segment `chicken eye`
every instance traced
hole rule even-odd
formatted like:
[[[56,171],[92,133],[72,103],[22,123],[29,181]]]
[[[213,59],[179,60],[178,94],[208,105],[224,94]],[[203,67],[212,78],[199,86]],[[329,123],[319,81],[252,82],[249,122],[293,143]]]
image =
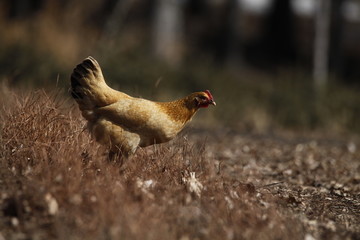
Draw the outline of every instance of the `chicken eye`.
[[[200,96],[200,99],[203,100],[207,100],[207,97],[203,96]]]

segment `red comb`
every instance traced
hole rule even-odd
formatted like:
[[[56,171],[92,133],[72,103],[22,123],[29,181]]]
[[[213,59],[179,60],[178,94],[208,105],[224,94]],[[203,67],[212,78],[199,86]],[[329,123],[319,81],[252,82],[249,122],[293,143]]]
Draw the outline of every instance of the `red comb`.
[[[203,91],[207,94],[210,99],[213,99],[213,97],[209,90],[207,90]]]

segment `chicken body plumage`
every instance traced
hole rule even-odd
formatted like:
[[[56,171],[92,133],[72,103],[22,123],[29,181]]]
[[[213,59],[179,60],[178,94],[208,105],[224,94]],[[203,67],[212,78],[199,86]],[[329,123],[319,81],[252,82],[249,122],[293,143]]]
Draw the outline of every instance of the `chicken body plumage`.
[[[80,64],[76,66],[71,76],[71,94],[77,102],[84,118],[88,120],[88,129],[98,142],[110,147],[110,153],[119,153],[126,156],[135,152],[138,147],[145,147],[154,144],[166,142],[172,139],[183,129],[185,125],[193,116],[200,107],[206,107],[210,104],[216,105],[209,91],[199,92],[194,93],[182,99],[170,102],[156,102],[140,98],[136,98],[110,88],[105,82],[100,66],[94,58],[88,57]]]

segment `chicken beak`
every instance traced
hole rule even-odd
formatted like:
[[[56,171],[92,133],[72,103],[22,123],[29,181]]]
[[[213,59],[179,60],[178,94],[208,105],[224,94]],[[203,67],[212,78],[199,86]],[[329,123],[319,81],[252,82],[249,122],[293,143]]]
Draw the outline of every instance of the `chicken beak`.
[[[212,100],[210,100],[209,104],[216,106],[216,102]]]

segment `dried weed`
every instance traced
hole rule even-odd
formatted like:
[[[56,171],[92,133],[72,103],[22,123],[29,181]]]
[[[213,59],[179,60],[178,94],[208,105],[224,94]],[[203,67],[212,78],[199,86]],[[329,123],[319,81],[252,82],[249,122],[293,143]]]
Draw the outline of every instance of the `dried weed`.
[[[85,124],[76,108],[68,104],[60,94],[48,94],[44,90],[20,95],[9,91],[5,98],[9,99],[1,112],[2,126],[1,140],[0,203],[0,234],[7,239],[242,239],[301,239],[315,237],[334,236],[352,238],[359,233],[359,195],[354,194],[358,189],[359,176],[353,168],[359,169],[359,162],[353,161],[360,155],[356,149],[352,152],[336,147],[320,147],[311,143],[292,144],[279,142],[273,139],[264,140],[254,139],[228,133],[213,133],[207,138],[209,132],[179,137],[171,143],[140,149],[123,166],[106,160],[106,149],[92,140],[83,128]],[[343,177],[333,182],[329,181],[330,175]]]

